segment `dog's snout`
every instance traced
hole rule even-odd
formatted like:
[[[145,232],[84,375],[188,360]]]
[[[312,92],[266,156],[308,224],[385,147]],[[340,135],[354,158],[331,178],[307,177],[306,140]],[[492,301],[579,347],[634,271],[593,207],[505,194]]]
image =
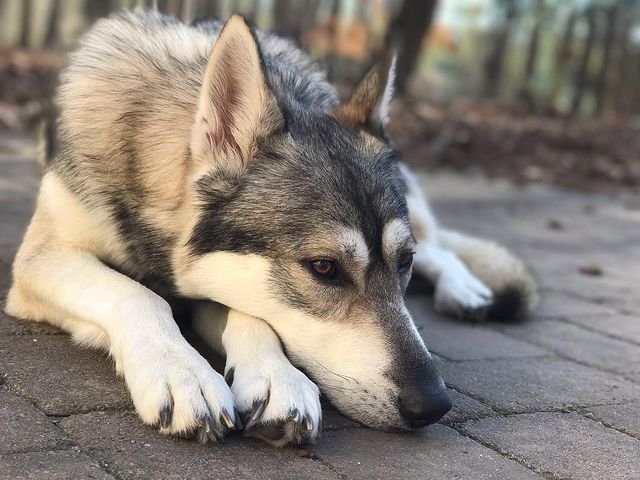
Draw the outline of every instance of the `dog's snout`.
[[[436,422],[446,414],[452,407],[452,402],[444,384],[440,381],[434,385],[430,384],[411,384],[402,388],[399,399],[399,409],[402,416],[412,428],[419,428]]]

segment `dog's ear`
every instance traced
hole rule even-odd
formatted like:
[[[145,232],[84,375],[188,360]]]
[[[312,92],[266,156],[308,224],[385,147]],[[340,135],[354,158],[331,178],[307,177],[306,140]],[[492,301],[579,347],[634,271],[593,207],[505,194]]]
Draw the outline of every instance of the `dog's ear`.
[[[280,129],[283,124],[283,117],[276,100],[268,85],[259,48],[253,32],[244,19],[238,15],[233,15],[224,26],[213,48],[205,73],[199,99],[197,114],[192,132],[191,149],[193,157],[207,166],[216,165],[237,174],[241,174],[254,156],[256,142]]]
[[[335,108],[331,113],[341,122],[353,128],[366,128],[374,133],[382,133],[389,117],[389,108],[393,95],[395,75],[396,56],[390,52],[386,52],[382,58],[365,76],[359,83],[351,97],[346,103]]]

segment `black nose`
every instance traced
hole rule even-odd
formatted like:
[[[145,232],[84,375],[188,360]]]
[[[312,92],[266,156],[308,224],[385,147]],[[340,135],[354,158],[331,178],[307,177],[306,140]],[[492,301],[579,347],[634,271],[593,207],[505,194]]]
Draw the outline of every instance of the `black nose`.
[[[400,396],[400,413],[412,428],[417,428],[437,422],[440,419],[452,408],[452,403],[446,388],[442,382],[439,382],[434,385],[424,384],[411,384],[401,389]]]

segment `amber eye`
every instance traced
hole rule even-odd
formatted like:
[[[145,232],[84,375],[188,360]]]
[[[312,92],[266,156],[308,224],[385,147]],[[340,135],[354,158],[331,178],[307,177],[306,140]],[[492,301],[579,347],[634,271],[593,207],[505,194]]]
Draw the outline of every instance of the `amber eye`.
[[[409,269],[413,261],[413,253],[411,252],[405,252],[398,257],[398,269],[403,272]]]
[[[330,260],[321,259],[321,260],[310,261],[310,265],[314,273],[323,278],[327,279],[331,279],[336,275],[337,271],[337,267],[335,262]]]

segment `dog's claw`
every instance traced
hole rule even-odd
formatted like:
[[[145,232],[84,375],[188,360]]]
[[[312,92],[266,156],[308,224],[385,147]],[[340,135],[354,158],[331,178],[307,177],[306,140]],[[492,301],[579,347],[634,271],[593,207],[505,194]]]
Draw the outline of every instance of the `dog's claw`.
[[[166,405],[161,409],[160,414],[160,424],[161,428],[167,429],[170,425],[172,420],[173,409],[172,405]]]
[[[264,412],[268,403],[268,398],[260,400],[256,400],[253,405],[252,411],[245,427],[245,431],[252,430],[250,429],[254,428],[260,418]]]
[[[290,414],[290,417],[294,423],[300,423],[302,417],[298,409],[293,409]]]
[[[307,436],[313,429],[313,423],[310,417],[306,415],[302,424],[302,431],[305,436]]]
[[[235,367],[230,367],[227,371],[224,376],[225,381],[229,387],[231,387],[234,381]]]
[[[203,425],[198,429],[197,434],[197,441],[204,444],[208,442],[209,440],[213,441],[215,441],[211,439],[211,435],[210,428],[206,423],[207,422],[203,422]]]
[[[223,409],[220,415],[220,422],[224,425],[225,425],[228,430],[234,429],[235,428],[235,424],[233,420],[227,411]]]
[[[239,431],[243,429],[243,426],[241,416],[237,409],[234,409],[235,415],[235,429]]]

